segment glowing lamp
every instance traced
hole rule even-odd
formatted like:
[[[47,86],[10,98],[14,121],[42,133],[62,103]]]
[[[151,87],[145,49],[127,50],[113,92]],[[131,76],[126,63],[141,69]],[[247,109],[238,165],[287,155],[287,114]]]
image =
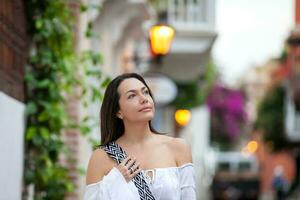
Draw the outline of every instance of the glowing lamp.
[[[251,141],[247,144],[247,148],[246,146],[248,152],[251,153],[255,153],[258,147],[258,143],[255,141]]]
[[[179,109],[181,110],[177,110],[175,113],[175,119],[178,124],[182,126],[183,126],[187,125],[190,120],[191,116],[191,114],[189,110],[183,109]]]
[[[175,34],[175,30],[171,27],[166,25],[155,25],[151,27],[149,32],[150,40],[150,44],[153,54],[158,55],[166,55],[169,51],[171,44]]]

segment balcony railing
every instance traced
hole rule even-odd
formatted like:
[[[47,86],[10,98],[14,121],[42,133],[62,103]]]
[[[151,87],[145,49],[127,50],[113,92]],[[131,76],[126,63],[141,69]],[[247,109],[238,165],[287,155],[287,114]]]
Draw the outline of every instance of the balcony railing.
[[[215,4],[214,6],[215,0],[168,0],[167,10],[167,14],[168,22],[172,25],[177,29],[205,29],[210,30],[214,28]]]

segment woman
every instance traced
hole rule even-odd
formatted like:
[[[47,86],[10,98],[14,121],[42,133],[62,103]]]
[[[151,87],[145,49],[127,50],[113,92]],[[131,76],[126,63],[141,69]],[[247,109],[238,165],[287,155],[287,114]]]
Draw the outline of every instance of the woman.
[[[143,78],[134,72],[117,76],[108,86],[105,92],[103,102],[101,109],[101,146],[93,152],[89,162],[86,179],[87,185],[84,200],[135,200],[144,199],[167,200],[196,200],[195,187],[194,172],[191,153],[189,147],[182,139],[161,135],[152,128],[151,121],[153,119],[155,110],[153,98],[150,89]],[[118,159],[110,154],[117,152],[116,149],[119,149],[120,155],[123,159]],[[110,153],[108,151],[112,149]]]

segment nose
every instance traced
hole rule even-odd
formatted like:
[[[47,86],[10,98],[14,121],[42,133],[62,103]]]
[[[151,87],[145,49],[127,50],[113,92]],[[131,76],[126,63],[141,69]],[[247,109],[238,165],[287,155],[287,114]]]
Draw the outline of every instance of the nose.
[[[148,99],[145,95],[141,94],[140,101],[142,104],[149,102],[148,101]]]

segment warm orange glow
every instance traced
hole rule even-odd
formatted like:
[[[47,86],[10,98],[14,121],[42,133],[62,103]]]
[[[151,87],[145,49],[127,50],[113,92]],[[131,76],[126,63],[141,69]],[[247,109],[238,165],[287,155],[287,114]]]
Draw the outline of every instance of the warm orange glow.
[[[159,55],[164,55],[168,53],[175,33],[175,30],[172,28],[168,26],[164,25],[154,25],[156,26],[152,26],[150,30],[150,40],[151,48],[154,54]]]
[[[258,143],[255,141],[251,141],[247,144],[247,148],[246,146],[248,152],[251,153],[255,153],[258,147]]]
[[[249,141],[245,147],[241,150],[241,154],[245,157],[247,157],[256,152],[258,148],[258,145],[257,141],[251,140],[253,141]]]
[[[181,109],[179,111],[178,109],[175,113],[175,119],[178,124],[182,126],[183,126],[187,125],[191,118],[191,114],[189,110]]]

